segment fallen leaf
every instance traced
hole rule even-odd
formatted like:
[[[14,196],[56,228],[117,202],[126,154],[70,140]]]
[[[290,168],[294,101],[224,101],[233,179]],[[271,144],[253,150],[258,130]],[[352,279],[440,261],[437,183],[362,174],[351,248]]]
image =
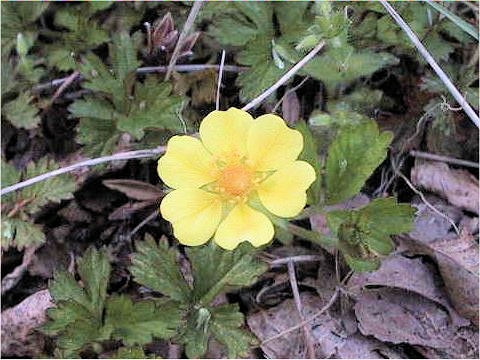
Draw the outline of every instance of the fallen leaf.
[[[131,203],[131,202],[125,204],[117,208],[109,215],[108,220],[122,220],[129,219],[131,216],[139,211],[144,210],[154,205],[157,201],[151,202],[153,201],[144,201],[140,202],[135,202]]]
[[[54,305],[51,301],[51,297],[48,290],[42,290],[28,297],[19,304],[2,312],[1,317],[1,352],[3,357],[38,357],[42,354],[44,343],[44,339],[42,335],[37,332],[30,332],[34,329],[42,324],[46,319],[46,310]]]
[[[283,98],[282,107],[282,112],[283,118],[288,124],[292,125],[298,122],[300,115],[300,103],[295,91],[290,91],[285,94]]]
[[[163,192],[155,186],[148,183],[136,180],[120,179],[113,179],[109,180],[104,180],[103,184],[110,189],[119,191],[123,193],[130,198],[135,200],[144,201],[154,201],[162,196]]]

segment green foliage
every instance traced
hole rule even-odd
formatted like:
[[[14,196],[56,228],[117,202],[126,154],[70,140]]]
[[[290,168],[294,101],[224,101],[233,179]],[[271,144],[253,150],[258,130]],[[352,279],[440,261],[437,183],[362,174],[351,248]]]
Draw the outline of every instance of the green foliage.
[[[153,337],[168,339],[175,335],[177,328],[181,321],[182,309],[174,302],[165,302],[158,306],[152,301],[142,301],[134,303],[126,296],[121,295],[119,296],[111,296],[106,303],[106,317],[105,326],[113,328],[112,339],[122,340],[125,345],[130,346],[137,344],[146,344],[152,342]]]
[[[176,263],[176,251],[168,247],[167,241],[162,241],[157,245],[151,236],[147,236],[144,242],[137,242],[136,246],[137,252],[132,260],[132,266],[130,270],[136,281],[141,284],[161,293],[175,300],[182,302],[188,302],[190,298],[190,289],[188,285],[185,281]]]
[[[90,155],[104,155],[112,152],[121,133],[126,132],[130,133],[135,139],[140,140],[145,134],[145,130],[164,130],[183,131],[183,126],[178,116],[182,106],[182,97],[171,95],[172,88],[169,83],[162,83],[153,75],[147,76],[143,83],[136,81],[135,71],[139,66],[133,40],[127,33],[123,32],[114,36],[109,51],[111,59],[112,71],[94,54],[87,54],[80,69],[86,80],[82,87],[95,91],[95,95],[79,99],[69,106],[69,110],[73,117],[80,118],[77,141],[85,146],[85,151]]]
[[[116,359],[143,359],[147,358],[141,346],[135,346],[133,347],[123,347],[119,348],[116,352],[111,358]]]
[[[130,270],[137,282],[167,296],[174,305],[185,309],[184,315],[186,320],[178,330],[178,341],[185,345],[186,355],[191,358],[202,357],[207,349],[208,339],[212,336],[227,347],[229,357],[237,357],[247,353],[250,345],[255,343],[254,337],[240,327],[244,324],[243,314],[239,312],[236,306],[227,305],[214,307],[209,305],[219,293],[236,289],[253,284],[259,275],[266,271],[267,266],[259,262],[255,259],[252,246],[248,244],[243,244],[233,251],[224,251],[212,242],[204,246],[185,249],[192,266],[193,288],[189,286],[183,277],[176,262],[176,251],[169,248],[165,241],[157,245],[153,239],[147,236],[145,241],[137,244],[137,252],[134,256]]]
[[[338,203],[351,197],[357,193],[371,174],[387,156],[387,149],[392,139],[392,134],[389,132],[380,133],[377,125],[375,121],[371,120],[358,125],[343,127],[329,148],[326,168],[327,203],[332,204]]]
[[[47,49],[49,53],[48,59],[50,66],[54,66],[63,71],[71,70],[76,68],[76,58],[87,51],[95,48],[108,40],[108,35],[106,31],[100,28],[97,21],[93,19],[96,12],[112,5],[107,3],[93,4],[88,3],[81,6],[71,6],[58,10],[55,14],[54,24],[62,30],[48,34],[55,40]]]
[[[57,336],[57,345],[61,352],[67,356],[74,356],[87,347],[108,339],[121,340],[126,346],[143,345],[152,341],[153,337],[163,338],[167,339],[176,334],[176,329],[181,322],[181,314],[182,308],[173,302],[166,302],[142,301],[134,303],[128,297],[121,295],[106,296],[111,267],[105,250],[97,250],[91,246],[78,263],[78,271],[84,287],[78,284],[73,275],[65,271],[60,271],[55,274],[54,279],[48,288],[57,307],[48,309],[49,321],[42,327],[42,331],[48,335]]]
[[[19,191],[2,196],[2,227],[1,244],[2,248],[8,248],[14,246],[18,249],[33,245],[41,245],[45,240],[45,236],[42,231],[40,226],[32,223],[31,216],[49,202],[59,202],[62,200],[72,198],[75,187],[75,183],[73,177],[68,174],[56,176],[34,184]],[[58,168],[57,164],[45,157],[41,159],[36,163],[30,162],[27,167],[23,177],[30,178]],[[21,173],[2,159],[2,188],[17,183],[21,177]]]
[[[329,227],[339,237],[338,245],[348,264],[354,271],[372,271],[378,269],[380,262],[379,256],[385,256],[392,252],[394,247],[390,236],[410,231],[412,227],[415,210],[408,204],[397,204],[395,198],[380,198],[374,200],[367,205],[359,209],[346,211],[332,211],[327,214],[327,219]]]
[[[38,109],[31,104],[33,97],[27,92],[23,92],[25,93],[20,93],[18,97],[14,100],[9,102],[2,107],[2,114],[15,126],[19,128],[31,129],[37,127],[39,124],[41,119],[38,115]]]

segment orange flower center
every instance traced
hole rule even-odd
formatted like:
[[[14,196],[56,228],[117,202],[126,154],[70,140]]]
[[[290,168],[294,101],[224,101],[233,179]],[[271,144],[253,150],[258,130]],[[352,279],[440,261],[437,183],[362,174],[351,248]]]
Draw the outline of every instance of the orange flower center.
[[[253,171],[244,164],[235,164],[233,165],[229,165],[222,169],[218,184],[222,192],[235,197],[247,195],[252,187],[253,181]]]

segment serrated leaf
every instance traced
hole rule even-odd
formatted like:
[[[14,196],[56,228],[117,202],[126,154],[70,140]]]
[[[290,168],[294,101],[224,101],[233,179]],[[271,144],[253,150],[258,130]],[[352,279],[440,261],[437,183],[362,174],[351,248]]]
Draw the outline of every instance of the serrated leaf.
[[[182,309],[179,303],[173,302],[165,302],[160,306],[156,307],[154,302],[150,301],[142,301],[134,303],[127,296],[122,295],[109,298],[106,304],[106,315],[105,324],[112,328],[112,337],[118,340],[122,340],[125,345],[129,346],[146,344],[151,342],[154,337],[167,339],[175,335],[181,323],[182,313]]]
[[[19,250],[20,250],[28,246],[38,246],[44,243],[46,238],[40,226],[17,218],[2,218],[1,225],[1,246],[4,250],[14,245]]]
[[[85,145],[84,150],[84,154],[92,156],[103,156],[112,154],[116,144],[120,136],[120,132],[116,129],[115,125],[112,121],[99,119],[85,118],[80,120],[78,128],[77,140],[80,144]]]
[[[57,345],[61,349],[72,355],[87,345],[94,342],[108,339],[112,331],[111,326],[104,326],[102,321],[107,288],[111,267],[105,250],[97,250],[91,246],[78,262],[78,271],[84,287],[79,286],[72,275],[63,270],[55,273],[55,277],[49,288],[57,307],[48,309],[49,321],[42,327],[42,331],[49,335],[58,335]]]
[[[2,158],[1,161],[1,188],[4,188],[13,184],[17,183],[20,179],[20,172],[12,165],[8,163]]]
[[[93,118],[105,120],[113,120],[115,116],[115,110],[112,106],[111,103],[103,99],[94,97],[93,96],[89,96],[82,99],[78,99],[68,107],[69,112],[75,117],[80,118]]]
[[[316,79],[323,81],[332,94],[334,87],[338,84],[343,83],[347,84],[361,77],[368,76],[386,66],[398,64],[399,60],[394,56],[386,52],[377,53],[370,50],[356,50],[352,47],[349,51],[345,51],[345,48],[337,49],[329,49],[319,56],[313,59],[304,66],[304,71]]]
[[[134,254],[130,271],[134,277],[135,281],[175,300],[185,303],[189,302],[191,290],[179,270],[176,260],[176,252],[174,248],[169,248],[166,242],[162,241],[157,245],[152,237],[147,235],[144,241],[136,243],[137,252]]]
[[[110,47],[110,51],[111,61],[114,73],[117,79],[124,81],[130,73],[135,71],[140,65],[137,59],[136,52],[131,39],[127,32],[122,32],[113,36],[113,42]]]
[[[249,332],[241,328],[244,324],[244,315],[240,312],[237,304],[228,304],[215,307],[212,311],[212,319],[210,327],[210,331],[215,338],[227,348],[229,358],[237,358],[247,356],[249,349],[257,344],[257,339]]]
[[[394,197],[375,199],[367,205],[359,209],[344,211],[334,211],[327,213],[327,220],[330,230],[339,236],[339,247],[351,268],[357,271],[371,271],[377,269],[380,263],[377,257],[380,255],[388,255],[394,248],[392,241],[390,236],[410,231],[412,227],[415,210],[408,204],[397,204]]]
[[[197,301],[201,301],[204,306],[207,306],[214,298],[218,294],[222,291],[229,290],[250,285],[254,283],[258,276],[265,272],[269,266],[257,260],[254,255],[255,249],[249,244],[243,243],[232,251],[226,251],[217,246],[213,241],[208,244],[200,247],[194,247],[186,249],[187,254],[192,264],[192,271],[194,278],[194,296]]]
[[[132,347],[122,347],[118,349],[114,355],[109,358],[116,359],[146,359],[147,357],[144,352],[143,348],[140,346],[136,346]]]
[[[321,169],[317,152],[317,143],[315,138],[305,122],[301,121],[296,124],[296,129],[302,133],[304,141],[304,146],[302,152],[299,156],[299,160],[303,160],[309,163],[315,169],[316,177],[315,182],[311,185],[307,191],[307,203],[311,205],[316,204],[320,201],[321,183]]]
[[[370,121],[353,126],[346,127],[341,130],[329,148],[326,167],[327,203],[332,204],[339,203],[353,196],[359,191],[372,173],[386,157],[388,147],[392,139],[392,134],[389,132],[380,133],[377,125],[375,121],[371,120]]]
[[[208,325],[206,328],[198,326],[195,318],[189,319],[189,321],[184,331],[181,335],[180,342],[185,345],[185,352],[188,358],[192,358],[194,359],[202,357],[206,353],[210,334],[208,330]],[[200,310],[206,310],[205,308]]]
[[[147,78],[143,84],[137,83],[135,89],[135,101],[131,104],[130,109],[127,115],[119,118],[117,125],[117,129],[128,132],[138,139],[143,138],[145,129],[169,129],[175,131],[183,131],[184,126],[179,118],[179,114],[182,104],[182,97],[171,95],[171,84],[167,83],[159,83],[155,77],[151,76]]]
[[[20,193],[21,198],[31,200],[25,208],[28,213],[34,213],[41,207],[49,202],[59,202],[62,200],[72,198],[75,190],[75,182],[73,178],[70,174],[62,174],[34,184],[34,185],[24,188]],[[30,162],[27,166],[25,177],[27,179],[57,169],[58,165],[54,161],[50,160],[45,156],[36,163]]]
[[[32,129],[38,126],[41,120],[38,114],[39,110],[35,106],[31,104],[33,98],[29,92],[23,92],[14,100],[9,102],[3,106],[2,111],[3,115],[16,127],[19,128]]]

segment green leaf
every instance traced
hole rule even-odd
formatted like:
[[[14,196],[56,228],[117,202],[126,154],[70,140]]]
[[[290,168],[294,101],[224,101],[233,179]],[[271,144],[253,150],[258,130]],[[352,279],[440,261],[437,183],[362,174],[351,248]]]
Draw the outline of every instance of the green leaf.
[[[389,132],[380,133],[377,125],[375,121],[371,120],[361,124],[342,128],[329,148],[326,167],[327,204],[339,203],[353,196],[359,191],[372,173],[386,157],[388,147],[392,139],[392,134]]]
[[[301,121],[296,124],[296,129],[302,133],[304,141],[304,144],[302,152],[299,157],[299,160],[303,160],[309,163],[315,170],[316,176],[316,180],[310,187],[307,191],[307,203],[311,205],[316,204],[320,201],[321,184],[321,169],[317,152],[317,143],[315,138],[310,130],[308,126],[305,121]]]
[[[250,285],[254,283],[258,277],[268,269],[267,265],[257,260],[254,253],[255,249],[249,244],[243,243],[232,251],[226,251],[217,246],[213,241],[208,244],[203,246],[188,248],[186,251],[192,265],[192,271],[194,278],[194,298],[204,306],[208,306],[211,301],[222,291],[230,290]]]
[[[63,270],[55,273],[53,282],[49,285],[49,289],[57,306],[48,310],[49,320],[41,329],[46,335],[58,335],[57,345],[60,349],[73,356],[84,347],[94,342],[109,339],[112,330],[111,326],[103,326],[103,313],[107,287],[111,269],[105,249],[98,251],[94,247],[90,247],[78,262],[78,271],[84,287],[79,286],[72,275]]]
[[[87,98],[77,100],[68,107],[69,112],[75,117],[80,118],[92,118],[106,120],[113,120],[115,116],[115,110],[112,106],[111,103],[103,99],[91,96],[85,97]]]
[[[89,300],[90,304],[90,310],[101,316],[106,296],[106,292],[111,270],[111,267],[105,250],[98,251],[94,247],[90,247],[85,253],[85,254],[78,263],[78,272],[84,283],[84,289]]]
[[[339,248],[344,255],[350,267],[357,271],[371,271],[377,269],[380,264],[378,257],[388,255],[394,248],[390,236],[410,231],[412,228],[415,211],[409,204],[397,204],[394,197],[375,199],[367,205],[359,209],[344,211],[334,211],[327,213],[327,220],[329,227],[333,233],[337,234],[339,239]]]
[[[106,326],[112,328],[112,339],[122,340],[125,345],[132,346],[136,344],[141,345],[149,343],[153,340],[153,337],[167,339],[175,335],[181,323],[182,311],[180,304],[172,301],[166,302],[157,307],[153,301],[142,301],[133,303],[130,298],[121,295],[109,298],[106,304],[106,317],[105,322]]]
[[[120,81],[124,81],[130,73],[135,71],[140,65],[140,64],[137,60],[136,52],[134,48],[133,43],[129,35],[125,32],[121,32],[113,37],[113,44],[109,48],[113,70],[116,78],[120,80]]]
[[[479,34],[478,30],[473,26],[443,6],[434,2],[427,1],[426,3],[445,16],[451,20],[451,21],[465,32],[477,40],[479,39]]]
[[[31,199],[31,202],[24,208],[29,214],[33,213],[49,202],[59,202],[62,200],[72,198],[75,190],[75,182],[73,178],[70,174],[64,174],[52,177],[25,188],[21,192],[20,196],[24,199]],[[45,156],[36,163],[30,162],[27,166],[25,177],[27,179],[57,169],[58,165],[54,161],[50,160]]]
[[[165,241],[160,241],[158,246],[152,237],[147,235],[144,241],[136,243],[137,252],[134,254],[130,271],[137,282],[175,300],[186,303],[189,301],[191,290],[179,270],[176,260],[176,253],[175,249],[169,247]]]
[[[189,317],[187,325],[184,330],[179,339],[180,343],[185,344],[185,351],[188,358],[200,358],[205,354],[207,350],[210,333],[208,330],[211,315],[208,309],[204,308],[201,308],[192,314],[195,314]]]
[[[20,178],[20,172],[12,165],[8,163],[2,158],[1,161],[1,189],[19,182]]]
[[[81,144],[86,146],[84,148],[84,154],[92,156],[100,156],[111,155],[120,136],[120,132],[116,129],[115,125],[112,121],[92,118],[82,118],[78,127],[77,141]]]
[[[135,89],[135,101],[131,104],[129,114],[120,118],[117,124],[117,129],[128,132],[138,139],[143,138],[145,129],[167,129],[179,132],[184,130],[182,122],[178,116],[182,106],[182,97],[171,95],[172,87],[170,83],[159,83],[156,77],[150,75],[143,84],[137,83]]]
[[[17,128],[33,129],[39,125],[41,119],[38,115],[38,110],[35,106],[31,105],[33,98],[29,92],[24,92],[19,94],[19,95],[16,99],[5,104],[2,110],[3,115]]]
[[[147,357],[144,352],[143,348],[140,346],[135,346],[133,347],[123,347],[119,348],[113,356],[110,357],[113,359],[146,359]]]
[[[249,332],[241,328],[244,324],[244,315],[240,312],[237,304],[228,304],[215,307],[212,311],[212,319],[210,327],[210,331],[215,338],[227,348],[229,358],[236,358],[248,356],[248,350],[252,347],[258,344],[257,339]]]
[[[19,250],[29,246],[38,246],[44,243],[46,238],[40,226],[17,218],[3,218],[2,215],[1,228],[1,247],[4,249],[14,246]]]
[[[316,57],[306,64],[304,69],[307,73],[315,78],[324,82],[331,94],[337,84],[348,84],[361,77],[365,77],[370,75],[384,67],[398,64],[399,60],[391,54],[383,52],[376,53],[370,50],[356,50],[353,48],[343,47],[339,49],[333,48],[328,49],[320,56]]]

